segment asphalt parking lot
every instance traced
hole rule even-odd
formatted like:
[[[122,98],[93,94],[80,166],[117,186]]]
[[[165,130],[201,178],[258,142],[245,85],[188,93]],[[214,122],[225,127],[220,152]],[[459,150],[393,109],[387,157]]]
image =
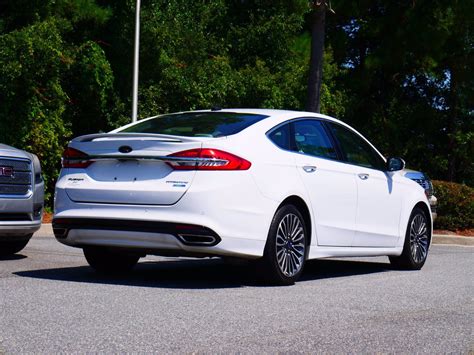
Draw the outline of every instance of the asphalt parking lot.
[[[333,353],[472,353],[474,349],[473,325],[474,321],[474,247],[437,245],[432,247],[427,263],[421,271],[410,272],[391,269],[387,258],[378,258],[312,261],[307,266],[302,281],[291,287],[262,287],[253,281],[251,267],[224,263],[218,259],[185,259],[150,257],[143,259],[132,273],[119,277],[98,276],[87,266],[81,251],[58,244],[50,234],[39,233],[19,255],[0,260],[0,353],[107,352],[213,353],[217,352],[272,353],[278,352]]]

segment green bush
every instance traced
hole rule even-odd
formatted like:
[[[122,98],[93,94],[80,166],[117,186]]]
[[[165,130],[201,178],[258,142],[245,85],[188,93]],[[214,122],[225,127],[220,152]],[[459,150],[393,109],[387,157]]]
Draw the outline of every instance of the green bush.
[[[468,186],[450,182],[440,181],[433,181],[436,196],[438,200],[438,216],[435,222],[435,229],[457,230],[474,228],[474,189]]]

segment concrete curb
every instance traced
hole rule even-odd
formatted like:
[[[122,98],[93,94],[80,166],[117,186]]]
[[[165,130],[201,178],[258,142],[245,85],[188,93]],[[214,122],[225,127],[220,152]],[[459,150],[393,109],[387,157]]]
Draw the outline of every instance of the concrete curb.
[[[432,244],[448,244],[457,245],[470,246],[474,246],[474,237],[466,237],[454,235],[443,235],[433,234]],[[38,237],[53,236],[52,225],[49,223],[45,223],[41,226],[40,230],[35,233],[35,236]]]
[[[432,239],[432,243],[435,244],[450,244],[466,246],[474,246],[474,237],[469,237],[453,235],[439,235],[435,234]]]

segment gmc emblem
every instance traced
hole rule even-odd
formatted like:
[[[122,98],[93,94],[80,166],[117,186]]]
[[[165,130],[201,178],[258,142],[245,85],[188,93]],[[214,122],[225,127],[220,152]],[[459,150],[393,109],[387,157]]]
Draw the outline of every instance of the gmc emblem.
[[[14,173],[14,171],[12,167],[4,167],[0,166],[0,176],[11,177],[13,177]]]

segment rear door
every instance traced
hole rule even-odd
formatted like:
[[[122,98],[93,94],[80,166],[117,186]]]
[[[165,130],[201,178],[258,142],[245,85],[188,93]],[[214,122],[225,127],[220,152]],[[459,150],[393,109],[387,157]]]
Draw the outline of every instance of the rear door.
[[[302,119],[292,122],[292,133],[294,141],[294,149],[297,153],[296,158],[297,168],[310,197],[314,217],[316,224],[316,230],[318,245],[327,246],[351,246],[354,237],[357,196],[357,188],[354,175],[349,166],[338,161],[338,154],[326,130],[322,121],[315,119]]]

